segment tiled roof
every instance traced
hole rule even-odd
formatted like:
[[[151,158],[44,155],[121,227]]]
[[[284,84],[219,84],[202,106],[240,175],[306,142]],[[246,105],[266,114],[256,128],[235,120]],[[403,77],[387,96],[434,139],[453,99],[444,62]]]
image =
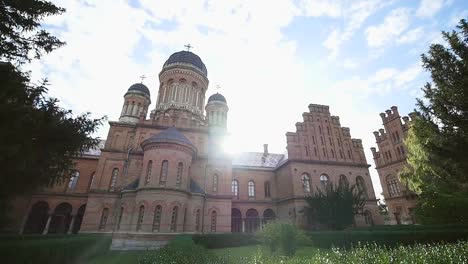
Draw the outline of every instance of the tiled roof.
[[[152,136],[144,141],[143,143],[144,145],[144,142],[165,142],[168,140],[178,141],[186,144],[192,146],[194,146],[192,142],[174,127],[171,127],[157,134]]]
[[[203,72],[206,77],[207,75],[207,69],[203,62],[202,61],[199,56],[189,51],[180,51],[171,55],[165,63],[164,62],[163,68],[172,64],[179,63],[185,63],[190,64],[198,68]]]
[[[138,188],[139,182],[139,178],[135,180],[123,188],[123,190],[136,190]]]
[[[202,188],[192,179],[190,179],[190,192],[194,193],[198,193],[203,194],[204,192]]]
[[[235,166],[257,167],[270,168],[274,168],[278,166],[285,158],[285,154],[274,154],[270,153],[264,158],[264,152],[243,152],[233,156],[232,165]]]

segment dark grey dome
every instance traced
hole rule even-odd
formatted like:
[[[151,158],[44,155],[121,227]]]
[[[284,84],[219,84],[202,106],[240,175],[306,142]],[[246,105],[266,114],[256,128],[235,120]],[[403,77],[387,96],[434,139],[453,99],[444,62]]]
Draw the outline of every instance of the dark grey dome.
[[[130,91],[139,91],[144,93],[148,95],[149,96],[150,96],[150,92],[148,88],[148,87],[141,83],[136,83],[132,85],[131,85],[129,89],[127,90]]]
[[[220,101],[226,103],[227,103],[227,102],[225,98],[222,94],[217,93],[212,95],[208,98],[208,103],[212,101]]]
[[[195,150],[196,148],[191,141],[180,132],[174,127],[171,127],[157,134],[150,137],[142,142],[142,146],[143,146],[150,143],[177,143],[185,145],[187,145],[193,149]]]
[[[199,56],[189,51],[180,51],[171,55],[165,63],[164,62],[163,68],[171,64],[178,63],[184,63],[191,64],[196,67],[200,69],[205,76],[207,77],[207,69],[205,65]]]

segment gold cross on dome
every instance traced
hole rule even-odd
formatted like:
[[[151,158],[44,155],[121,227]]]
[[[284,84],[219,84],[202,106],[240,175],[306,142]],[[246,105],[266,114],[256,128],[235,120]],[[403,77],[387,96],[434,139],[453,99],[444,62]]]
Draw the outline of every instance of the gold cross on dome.
[[[194,47],[190,45],[192,44],[187,44],[183,46],[187,48],[187,51],[190,51],[191,47],[192,48]]]
[[[141,75],[140,77],[141,81],[142,84],[143,82],[146,77],[145,75]]]
[[[222,87],[220,85],[216,85],[217,94],[218,92],[219,94],[219,89]]]

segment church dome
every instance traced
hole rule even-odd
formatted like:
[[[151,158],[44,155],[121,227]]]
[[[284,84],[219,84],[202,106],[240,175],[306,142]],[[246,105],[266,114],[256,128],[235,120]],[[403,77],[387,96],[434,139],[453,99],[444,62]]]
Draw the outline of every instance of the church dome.
[[[212,95],[208,98],[208,103],[212,101],[219,101],[223,102],[227,104],[227,102],[225,98],[222,94],[217,93]]]
[[[171,127],[155,135],[154,135],[143,141],[141,145],[144,147],[146,145],[152,143],[175,143],[185,145],[195,150],[196,149],[192,142],[174,127]]]
[[[164,62],[163,68],[164,68],[173,64],[177,64],[179,63],[186,64],[190,64],[195,67],[198,68],[207,78],[207,69],[205,65],[199,56],[189,51],[180,51],[171,55],[165,63]]]
[[[150,96],[150,92],[148,88],[148,87],[141,83],[136,83],[132,85],[131,85],[129,89],[127,90],[130,91],[139,91],[144,93],[148,95],[149,96]]]

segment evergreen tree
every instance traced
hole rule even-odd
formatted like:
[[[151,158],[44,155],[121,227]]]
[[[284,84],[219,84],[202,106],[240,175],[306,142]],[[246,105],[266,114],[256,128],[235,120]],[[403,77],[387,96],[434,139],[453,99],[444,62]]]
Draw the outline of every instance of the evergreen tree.
[[[318,223],[332,229],[343,229],[354,224],[354,216],[361,213],[365,204],[365,196],[363,191],[359,191],[355,184],[351,186],[345,181],[340,181],[337,185],[333,183],[329,183],[323,188],[316,188],[316,191],[312,194],[306,197],[307,206],[305,208],[305,213],[310,222],[314,223]]]
[[[57,7],[50,2],[37,0],[0,0],[0,61],[0,118],[2,125],[0,132],[0,169],[0,225],[5,223],[8,209],[8,202],[13,196],[31,193],[39,187],[56,183],[67,179],[73,167],[72,158],[77,156],[85,150],[97,146],[100,141],[91,136],[102,123],[102,119],[90,119],[88,113],[74,117],[71,111],[59,107],[56,99],[47,97],[47,79],[39,85],[32,84],[28,73],[21,72],[20,66],[34,58],[39,58],[43,55],[65,44],[39,27],[43,17],[63,13],[64,9]]]
[[[422,54],[423,67],[431,74],[432,82],[426,84],[423,89],[425,99],[417,99],[416,117],[412,122],[406,142],[408,149],[408,166],[400,175],[419,196],[416,213],[420,221],[441,223],[456,222],[468,222],[468,158],[466,151],[468,147],[468,23],[464,20],[460,20],[457,31],[447,32],[442,32],[443,37],[449,45],[431,44],[428,54]]]

